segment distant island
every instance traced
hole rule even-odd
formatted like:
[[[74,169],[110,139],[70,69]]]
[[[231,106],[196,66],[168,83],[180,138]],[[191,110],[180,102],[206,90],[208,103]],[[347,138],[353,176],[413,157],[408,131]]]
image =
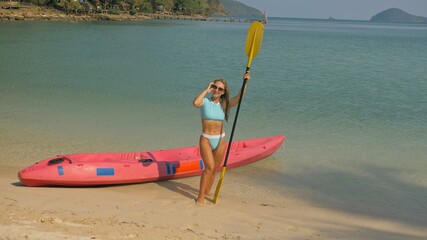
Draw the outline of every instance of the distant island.
[[[427,23],[427,18],[425,17],[418,16],[412,15],[400,9],[396,8],[391,8],[377,14],[372,17],[370,21],[373,22],[380,22],[401,23]]]

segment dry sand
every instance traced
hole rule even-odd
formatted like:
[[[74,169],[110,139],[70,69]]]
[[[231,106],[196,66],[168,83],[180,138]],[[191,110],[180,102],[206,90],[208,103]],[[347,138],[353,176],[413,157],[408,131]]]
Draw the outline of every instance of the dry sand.
[[[277,195],[258,197],[252,191],[251,187],[233,178],[232,170],[228,171],[221,190],[220,201],[216,206],[209,201],[203,206],[196,205],[193,200],[197,193],[199,177],[153,183],[91,188],[30,188],[21,185],[16,175],[18,167],[0,167],[0,239],[146,239],[377,239],[427,239],[427,230],[414,227],[383,219],[376,219],[339,212],[329,209],[322,209],[300,200]]]

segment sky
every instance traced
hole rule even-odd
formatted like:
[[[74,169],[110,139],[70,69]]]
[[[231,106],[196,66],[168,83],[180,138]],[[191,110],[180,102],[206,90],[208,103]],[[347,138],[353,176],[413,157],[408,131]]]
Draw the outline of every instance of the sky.
[[[330,17],[337,19],[360,20],[370,20],[371,17],[378,13],[391,8],[398,8],[410,14],[414,15],[427,17],[427,0],[236,0],[247,5],[258,9],[262,11],[266,11],[269,17],[309,18],[326,19]]]

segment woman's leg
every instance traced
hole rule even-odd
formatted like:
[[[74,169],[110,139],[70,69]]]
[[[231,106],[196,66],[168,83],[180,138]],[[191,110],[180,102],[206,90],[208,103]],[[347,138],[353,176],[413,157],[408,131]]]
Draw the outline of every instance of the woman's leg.
[[[226,144],[225,137],[221,137],[218,147],[213,151],[214,165],[214,170],[211,175],[209,181],[205,194],[208,195],[209,195],[215,179],[215,172],[223,161],[226,148]]]
[[[205,169],[201,176],[199,194],[197,199],[197,203],[204,204],[205,194],[209,185],[211,176],[214,174],[215,170],[215,164],[214,157],[210,144],[209,139],[206,138],[201,136],[199,141],[200,147],[200,152],[203,162],[205,166]]]

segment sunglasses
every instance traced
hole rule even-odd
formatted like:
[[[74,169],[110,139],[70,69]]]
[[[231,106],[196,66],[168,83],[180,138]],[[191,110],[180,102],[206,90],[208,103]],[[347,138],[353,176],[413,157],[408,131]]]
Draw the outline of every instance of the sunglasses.
[[[225,89],[217,86],[215,85],[211,85],[211,88],[219,91],[225,91]]]

